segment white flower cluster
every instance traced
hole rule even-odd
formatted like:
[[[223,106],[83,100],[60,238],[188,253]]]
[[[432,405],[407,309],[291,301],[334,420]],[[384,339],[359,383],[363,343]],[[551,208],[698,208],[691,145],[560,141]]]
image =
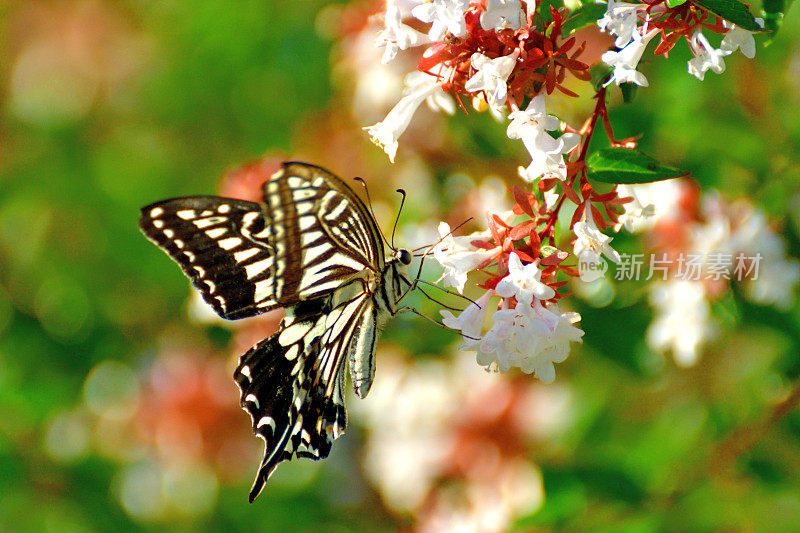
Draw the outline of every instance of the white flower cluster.
[[[787,257],[785,241],[767,225],[765,214],[743,201],[730,205],[715,194],[708,194],[703,198],[701,210],[704,222],[695,224],[689,231],[691,241],[686,245],[690,251],[706,258],[721,254],[735,258],[738,253],[758,258],[758,275],[744,282],[745,296],[755,303],[762,305],[771,305],[784,311],[795,303],[795,295],[800,279],[800,261]],[[650,301],[657,313],[647,332],[647,342],[654,350],[671,353],[679,365],[688,367],[697,363],[703,345],[715,335],[717,328],[712,317],[707,285],[702,281],[672,278],[654,283],[650,292]],[[668,180],[658,187],[665,195],[675,197],[680,186],[680,180]],[[641,193],[643,188],[651,186],[636,185],[634,190]],[[676,193],[670,194],[666,187],[674,189]]]
[[[690,42],[690,47],[695,57],[688,62],[688,72],[702,82],[706,71],[711,70],[720,75],[725,69],[724,57],[731,55],[738,49],[746,57],[750,59],[754,58],[756,49],[753,33],[742,29],[724,20],[723,25],[730,30],[724,36],[719,49],[714,49],[699,29],[694,34]],[[757,18],[756,23],[763,27],[763,19]]]
[[[547,116],[544,93],[534,97],[524,111],[513,106],[507,131],[509,139],[521,139],[531,157],[531,163],[519,173],[527,181],[532,182],[543,176],[566,180],[567,169],[563,158],[578,146],[579,136],[568,132],[555,138],[546,132],[560,130],[561,124],[555,116]],[[394,0],[387,0],[384,29],[378,36],[376,44],[385,47],[383,62],[391,61],[400,50],[441,40],[447,32],[456,37],[464,37],[466,30],[464,14],[470,4],[465,0],[437,0],[416,5],[410,9],[410,15],[431,25],[427,36],[402,23],[402,11]],[[406,77],[404,96],[382,121],[372,126],[365,127],[373,143],[382,148],[393,163],[398,147],[398,140],[408,127],[414,114],[423,101],[427,101],[430,108],[452,114],[455,108],[452,98],[441,90],[441,86],[452,73],[439,64],[431,74],[416,72]],[[518,52],[514,50],[510,55],[492,58],[477,52],[473,54],[470,61],[475,73],[464,83],[464,89],[482,98],[494,118],[502,122],[507,110],[507,82],[518,61]],[[480,20],[483,30],[519,29],[526,21],[520,0],[489,0]]]
[[[795,303],[795,295],[800,279],[800,260],[786,256],[786,243],[767,223],[767,219],[763,212],[742,200],[728,207],[718,195],[710,195],[705,198],[702,208],[708,221],[706,226],[716,226],[718,237],[715,250],[733,255],[743,253],[750,257],[758,257],[758,276],[745,282],[745,295],[756,304],[773,306],[782,310],[787,310]]]
[[[419,531],[470,531],[493,532],[507,531],[520,516],[530,515],[542,504],[543,494],[541,475],[536,466],[524,458],[495,453],[499,443],[491,433],[469,433],[465,440],[463,428],[471,429],[486,424],[502,423],[505,430],[521,439],[534,427],[537,432],[550,425],[549,431],[556,431],[571,417],[569,390],[559,387],[538,387],[532,384],[522,389],[512,389],[510,381],[499,375],[487,375],[464,358],[454,357],[448,360],[407,361],[385,349],[380,355],[382,365],[372,392],[365,400],[353,403],[352,416],[366,428],[363,463],[367,478],[378,491],[385,505],[398,514],[414,516]],[[470,459],[467,468],[461,469],[467,448]],[[454,487],[462,491],[457,499],[451,499]],[[511,411],[511,422],[505,413]]]
[[[376,45],[384,48],[382,63],[388,63],[395,58],[398,51],[438,41],[448,32],[456,36],[463,35],[466,31],[464,14],[469,5],[468,0],[437,0],[425,3],[413,0],[409,14],[402,9],[397,0],[386,0],[386,9],[384,19],[384,28],[376,39]],[[441,90],[441,84],[446,78],[447,72],[436,71],[431,75],[420,72],[411,73],[406,77],[403,97],[392,109],[383,121],[364,128],[368,133],[373,143],[382,148],[393,163],[398,146],[398,139],[405,131],[409,125],[413,116],[423,101],[427,101],[430,108],[435,111],[441,110],[449,114],[454,112],[455,106],[450,96]],[[432,23],[427,35],[420,32],[403,23],[403,18],[408,14],[423,22]]]
[[[712,321],[711,310],[704,285],[701,281],[685,280],[671,278],[665,281],[658,281],[651,286],[649,301],[655,310],[655,316],[647,331],[647,343],[653,349],[662,353],[670,352],[678,365],[685,367],[693,366],[697,362],[702,347],[716,332],[716,328]]]
[[[605,52],[601,59],[605,64],[615,68],[608,83],[633,83],[640,86],[648,86],[648,81],[644,75],[636,70],[647,44],[661,31],[657,29],[648,30],[647,18],[642,28],[638,27],[639,15],[647,8],[646,4],[634,4],[609,0],[607,10],[603,17],[596,22],[600,30],[616,36],[615,45],[619,50]],[[755,44],[753,33],[742,29],[724,20],[723,25],[729,30],[725,35],[718,50],[713,47],[699,28],[695,32],[690,40],[690,48],[694,56],[688,63],[688,72],[702,81],[707,71],[711,70],[718,74],[725,71],[724,57],[729,56],[738,49],[748,58],[753,58],[755,54]],[[763,19],[756,19],[757,23],[763,27]]]
[[[410,368],[389,352],[382,352],[381,357],[381,371],[376,374],[376,383],[369,396],[362,401],[352,403],[352,413],[371,429],[365,447],[364,461],[366,473],[380,491],[386,504],[393,510],[409,512],[421,505],[455,444],[449,426],[459,402],[458,391],[463,384],[455,378],[462,377],[438,361],[418,362]]]
[[[516,253],[510,253],[508,263],[509,273],[496,286],[494,291],[489,290],[457,317],[448,311],[441,311],[445,325],[462,332],[464,343],[460,350],[477,351],[477,362],[489,370],[506,373],[511,367],[517,367],[526,373],[532,373],[543,382],[552,382],[555,377],[554,363],[563,362],[569,354],[570,342],[580,342],[584,332],[573,325],[581,319],[579,314],[572,312],[561,312],[556,303],[544,303],[555,296],[555,290],[541,282],[541,271],[537,263],[523,264]],[[482,333],[491,298],[496,295],[502,298],[501,308],[493,312],[490,319],[492,325],[486,333]],[[516,307],[510,309],[511,298],[517,299]]]

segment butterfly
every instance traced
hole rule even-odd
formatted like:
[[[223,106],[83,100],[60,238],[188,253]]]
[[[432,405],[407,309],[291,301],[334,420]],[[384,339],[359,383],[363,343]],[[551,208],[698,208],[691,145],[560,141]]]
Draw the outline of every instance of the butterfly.
[[[296,457],[327,458],[333,441],[346,431],[347,417],[343,396],[346,365],[356,394],[364,399],[374,380],[376,343],[381,322],[399,311],[401,301],[414,286],[405,273],[413,255],[405,249],[393,249],[390,257],[385,254],[382,235],[370,210],[345,182],[323,168],[301,162],[288,162],[263,185],[263,204],[214,196],[194,196],[164,200],[142,208],[139,225],[144,234],[176,261],[215,312],[225,319],[241,319],[284,306],[286,314],[275,334],[261,341],[241,356],[233,377],[241,392],[241,406],[251,416],[253,432],[265,441],[265,452],[249,496],[252,503],[280,462]]]

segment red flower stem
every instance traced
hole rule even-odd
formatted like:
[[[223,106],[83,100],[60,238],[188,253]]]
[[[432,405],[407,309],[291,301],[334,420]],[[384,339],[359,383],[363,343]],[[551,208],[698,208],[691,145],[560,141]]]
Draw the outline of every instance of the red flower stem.
[[[585,161],[592,136],[595,130],[597,121],[600,116],[607,118],[607,112],[605,102],[606,88],[604,87],[597,91],[595,97],[597,102],[594,111],[586,124],[581,128],[582,140],[581,148],[578,156],[572,163],[576,163]],[[554,227],[558,217],[561,208],[566,198],[566,194],[562,194],[557,203],[549,214],[549,218],[546,226],[540,233],[540,239],[548,238],[551,245],[555,246]],[[570,177],[564,186],[567,187],[572,187],[577,176],[580,175],[584,178],[586,171],[586,165],[580,165],[581,169]]]

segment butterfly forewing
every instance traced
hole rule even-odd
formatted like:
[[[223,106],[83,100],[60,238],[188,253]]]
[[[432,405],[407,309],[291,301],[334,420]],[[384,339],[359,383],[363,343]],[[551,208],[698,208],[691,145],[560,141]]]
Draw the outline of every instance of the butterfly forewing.
[[[260,205],[246,201],[210,196],[196,196],[162,201],[143,208],[139,225],[145,235],[175,260],[200,291],[205,299],[222,318],[233,319],[253,316],[274,308],[278,305],[273,297],[273,269],[274,253],[268,240],[269,230]]]
[[[287,163],[280,172],[274,175],[264,186],[266,209],[273,231],[272,241],[275,248],[275,297],[280,304],[288,304],[328,294],[356,275],[367,269],[379,275],[384,265],[383,245],[375,222],[361,200],[339,178],[319,167],[298,163]]]

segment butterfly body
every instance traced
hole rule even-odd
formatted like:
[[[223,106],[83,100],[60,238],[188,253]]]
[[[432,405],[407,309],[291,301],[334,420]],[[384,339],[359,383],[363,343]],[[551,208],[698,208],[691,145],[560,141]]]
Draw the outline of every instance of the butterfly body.
[[[277,333],[258,343],[242,356],[233,377],[241,391],[241,407],[251,415],[254,433],[265,441],[265,453],[250,496],[252,502],[279,463],[295,457],[325,458],[334,440],[345,431],[347,417],[343,395],[346,363],[356,395],[365,397],[373,383],[375,368],[375,348],[381,322],[395,313],[411,285],[404,272],[412,257],[406,250],[398,250],[387,260],[378,226],[364,203],[343,181],[322,168],[302,163],[287,163],[264,184],[264,204],[211,196],[188,197],[162,201],[143,208],[140,229],[178,263],[220,317],[232,319],[253,316],[281,306],[287,310]]]

